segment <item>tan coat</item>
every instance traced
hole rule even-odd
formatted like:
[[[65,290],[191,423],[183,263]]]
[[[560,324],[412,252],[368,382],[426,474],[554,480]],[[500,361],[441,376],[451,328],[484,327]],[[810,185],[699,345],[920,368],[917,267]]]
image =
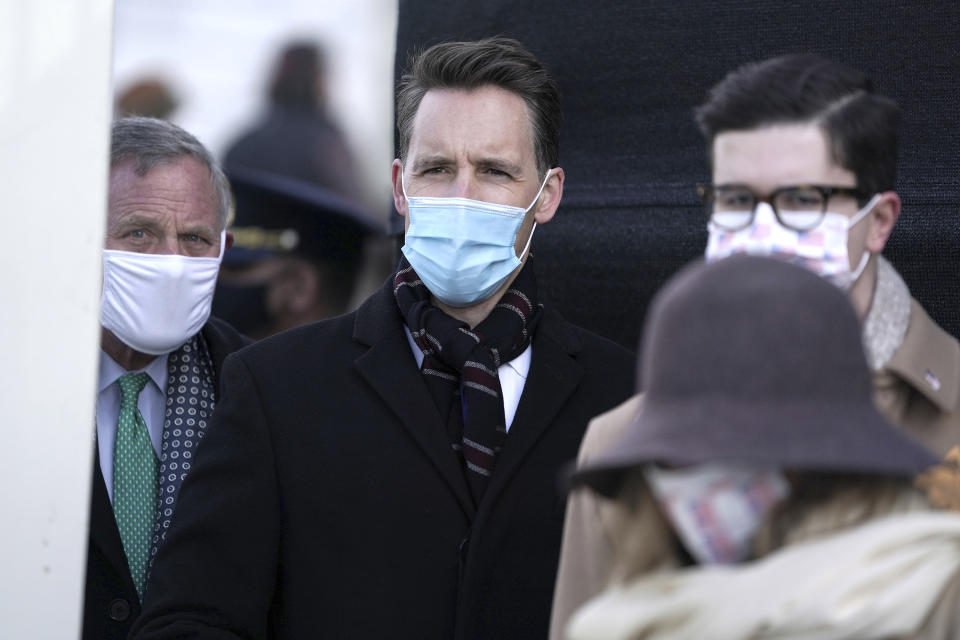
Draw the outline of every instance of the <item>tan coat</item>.
[[[916,437],[941,457],[952,447],[960,443],[960,343],[934,323],[918,303],[912,300],[910,325],[903,342],[886,367],[873,375],[876,404],[886,417]],[[567,505],[563,542],[553,604],[550,635],[551,640],[561,640],[566,622],[576,609],[603,590],[611,577],[613,548],[608,532],[614,529],[619,507],[586,489],[577,489],[571,493]],[[590,460],[617,440],[628,427],[641,406],[642,397],[636,396],[591,421],[579,451],[578,466]],[[666,543],[655,534],[650,543],[655,549]],[[953,592],[960,591],[960,586],[954,586]]]
[[[933,322],[919,304],[914,299],[911,303],[911,320],[903,342],[886,366],[873,374],[874,400],[881,412],[894,424],[902,427],[942,458],[951,447],[960,445],[960,343]]]

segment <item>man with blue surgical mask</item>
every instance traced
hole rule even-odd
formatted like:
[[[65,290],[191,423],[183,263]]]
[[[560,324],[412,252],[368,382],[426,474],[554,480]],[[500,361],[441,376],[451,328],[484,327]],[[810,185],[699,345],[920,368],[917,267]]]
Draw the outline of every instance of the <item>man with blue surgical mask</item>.
[[[139,613],[154,554],[163,543],[172,518],[181,482],[191,469],[193,453],[205,433],[218,396],[218,374],[226,355],[250,342],[225,323],[209,316],[220,261],[231,239],[225,228],[231,201],[227,180],[207,150],[191,134],[165,121],[140,117],[117,120],[111,130],[111,161],[101,303],[101,351],[96,408],[96,455],[93,472],[83,640],[124,639]]]
[[[804,266],[845,290],[861,321],[863,342],[871,372],[875,404],[890,422],[904,429],[939,457],[960,443],[960,343],[934,323],[915,299],[896,270],[881,254],[900,214],[901,202],[896,190],[897,132],[902,112],[894,102],[876,92],[865,74],[814,55],[790,55],[740,67],[714,87],[696,115],[707,144],[713,183],[700,187],[708,226],[707,262],[740,253],[773,257]],[[582,490],[570,497],[551,631],[552,637],[559,638],[569,614],[603,587],[610,572],[611,547],[605,532],[613,525],[596,526],[598,519],[612,521],[617,517],[607,504]],[[580,466],[587,463],[625,430],[639,409],[642,397],[638,396],[591,422],[578,458]]]
[[[542,303],[530,248],[534,229],[551,221],[562,197],[564,174],[558,163],[559,94],[542,63],[513,39],[493,39],[438,44],[413,57],[398,90],[397,115],[400,153],[392,168],[394,203],[407,222],[402,260],[381,288],[353,313],[279,334],[229,358],[224,371],[224,400],[219,404],[210,436],[184,489],[173,528],[157,559],[143,615],[132,636],[140,639],[254,637],[542,639],[547,632],[564,506],[555,481],[562,466],[574,458],[589,417],[622,402],[632,390],[633,356],[619,346],[572,325]]]

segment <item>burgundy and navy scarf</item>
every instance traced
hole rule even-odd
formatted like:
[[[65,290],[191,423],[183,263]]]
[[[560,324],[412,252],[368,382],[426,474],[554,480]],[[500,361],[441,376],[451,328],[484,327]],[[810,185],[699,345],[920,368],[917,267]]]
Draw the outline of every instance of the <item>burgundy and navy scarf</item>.
[[[441,417],[445,422],[452,446],[462,461],[474,501],[479,503],[506,435],[504,411],[498,368],[521,354],[530,343],[542,309],[537,300],[537,284],[529,260],[486,319],[472,329],[465,323],[451,317],[431,303],[429,291],[405,258],[401,258],[394,281],[394,294],[406,325],[424,356],[421,369]]]

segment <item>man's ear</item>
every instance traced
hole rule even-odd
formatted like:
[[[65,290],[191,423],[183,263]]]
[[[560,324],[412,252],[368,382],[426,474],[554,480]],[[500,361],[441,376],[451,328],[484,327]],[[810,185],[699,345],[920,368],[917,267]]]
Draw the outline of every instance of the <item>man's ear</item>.
[[[545,224],[551,220],[556,212],[562,198],[565,175],[561,167],[554,168],[541,193],[538,204],[534,212],[534,220],[540,225]]]
[[[879,200],[869,215],[870,225],[866,241],[866,249],[873,253],[880,253],[885,246],[893,230],[901,210],[901,201],[896,191],[886,191],[881,193]]]
[[[229,250],[233,246],[234,242],[234,235],[231,231],[227,231],[225,235],[225,241],[226,245],[224,251]]]
[[[397,212],[403,217],[407,217],[407,202],[403,192],[402,179],[403,169],[400,159],[394,159],[392,166],[392,179],[394,206]]]

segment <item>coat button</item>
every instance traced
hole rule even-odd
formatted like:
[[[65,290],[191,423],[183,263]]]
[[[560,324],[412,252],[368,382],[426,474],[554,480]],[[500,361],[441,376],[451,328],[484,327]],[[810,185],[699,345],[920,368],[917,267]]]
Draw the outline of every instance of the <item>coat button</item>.
[[[130,612],[130,606],[127,600],[118,598],[111,601],[108,606],[108,614],[111,619],[118,622],[122,622],[128,619]]]

